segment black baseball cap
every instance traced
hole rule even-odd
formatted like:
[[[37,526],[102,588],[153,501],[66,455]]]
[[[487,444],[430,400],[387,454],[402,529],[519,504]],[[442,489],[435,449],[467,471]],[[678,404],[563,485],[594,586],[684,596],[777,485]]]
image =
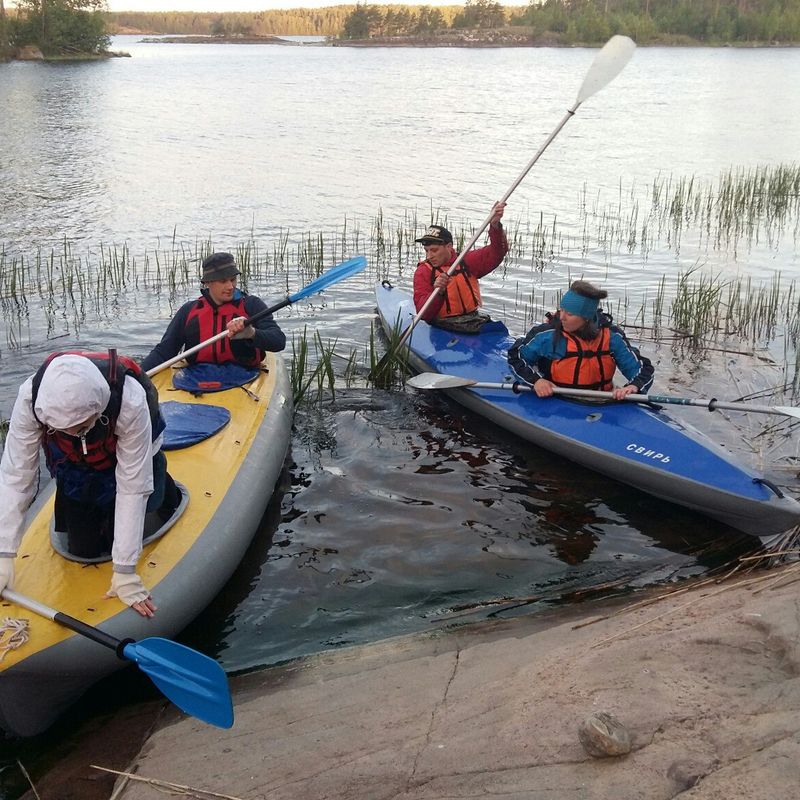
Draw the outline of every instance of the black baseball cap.
[[[433,244],[453,244],[453,239],[452,234],[444,227],[437,225],[431,225],[423,236],[415,240],[416,242],[424,245]]]

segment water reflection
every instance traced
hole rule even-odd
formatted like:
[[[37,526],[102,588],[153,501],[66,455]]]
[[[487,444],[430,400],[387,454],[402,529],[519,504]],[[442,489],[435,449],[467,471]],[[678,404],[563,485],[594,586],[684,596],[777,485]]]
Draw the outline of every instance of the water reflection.
[[[273,497],[272,513],[282,512],[272,535],[263,526],[241,569],[191,636],[208,639],[228,671],[246,670],[316,651],[426,629],[460,609],[475,609],[478,616],[497,612],[491,603],[504,598],[555,598],[599,583],[638,584],[696,574],[731,557],[743,545],[736,534],[687,511],[657,501],[521,443],[492,426],[461,415],[445,401],[400,394],[381,394],[374,409],[364,402],[363,392],[351,389],[329,407],[301,410],[297,419],[289,484],[281,501]]]
[[[588,48],[504,48],[466,51],[237,46],[140,44],[136,37],[117,37],[113,45],[134,57],[84,65],[0,64],[0,190],[4,210],[1,237],[25,249],[66,236],[91,243],[128,240],[140,251],[177,230],[180,239],[244,240],[252,228],[259,237],[273,238],[280,228],[328,230],[347,214],[372,215],[381,207],[390,219],[403,209],[418,208],[425,218],[433,206],[452,218],[480,220],[562,116],[596,51]],[[657,175],[692,175],[711,178],[734,164],[794,162],[800,113],[796,93],[800,64],[791,48],[762,48],[751,51],[704,48],[645,48],[603,94],[585,106],[513,197],[514,210],[538,222],[539,210],[557,213],[569,229],[576,196],[585,182],[616,195],[621,174],[647,185]],[[421,113],[417,99],[428,95],[432,74],[446,87],[446,101]],[[500,104],[486,74],[504,74],[504,92],[519,102]],[[428,166],[431,162],[447,164],[447,197]],[[674,108],[703,108],[687,124]]]
[[[0,151],[0,170],[6,190],[2,192],[4,219],[13,222],[13,239],[19,241],[33,239],[56,240],[61,237],[82,238],[81,219],[101,220],[108,211],[112,190],[99,170],[86,168],[102,159],[107,144],[102,135],[102,120],[95,95],[87,89],[99,72],[93,64],[66,65],[40,65],[40,69],[8,70],[5,92],[1,92],[5,134]],[[16,131],[26,131],[24,136],[12,134]],[[98,231],[107,234],[102,225]]]

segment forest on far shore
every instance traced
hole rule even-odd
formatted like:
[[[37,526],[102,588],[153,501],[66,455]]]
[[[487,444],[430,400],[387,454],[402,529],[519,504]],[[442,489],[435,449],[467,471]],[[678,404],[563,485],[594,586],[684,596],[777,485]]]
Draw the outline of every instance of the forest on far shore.
[[[637,43],[778,44],[800,44],[800,0],[546,0],[523,6],[505,7],[491,0],[467,0],[466,4],[452,6],[353,4],[314,9],[267,10],[253,13],[132,12],[106,13],[109,33],[134,31],[142,33],[241,36],[278,35],[316,35],[347,39],[423,36],[428,37],[450,31],[524,29],[529,38],[554,44],[599,44],[616,33],[630,35]]]
[[[459,6],[350,4],[314,9],[267,10],[253,13],[137,12],[107,12],[105,0],[16,0],[14,7],[6,8],[4,0],[0,0],[0,61],[18,58],[102,58],[111,56],[109,35],[119,33],[218,36],[228,41],[262,36],[309,35],[329,37],[335,43],[422,45],[450,44],[471,46],[498,45],[600,45],[614,34],[626,34],[639,44],[694,45],[800,45],[800,0],[537,0],[524,7],[506,7],[493,0],[470,0]]]

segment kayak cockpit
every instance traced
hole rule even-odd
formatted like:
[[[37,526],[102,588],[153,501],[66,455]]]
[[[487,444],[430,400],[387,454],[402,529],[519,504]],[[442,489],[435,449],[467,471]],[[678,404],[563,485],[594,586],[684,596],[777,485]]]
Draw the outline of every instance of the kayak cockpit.
[[[218,434],[230,421],[231,415],[229,410],[223,406],[173,401],[161,402],[161,411],[166,424],[162,440],[162,450],[169,451],[184,449],[200,443]],[[148,512],[145,517],[143,536],[143,547],[160,539],[173,527],[183,514],[189,502],[190,497],[188,487],[168,477],[168,481],[180,494],[179,502],[170,504],[172,510],[168,517],[161,508]],[[56,530],[54,513],[50,523],[50,540],[52,548],[65,559],[86,564],[104,563],[111,560],[111,550],[107,549],[91,555],[77,554],[70,549],[67,531]]]

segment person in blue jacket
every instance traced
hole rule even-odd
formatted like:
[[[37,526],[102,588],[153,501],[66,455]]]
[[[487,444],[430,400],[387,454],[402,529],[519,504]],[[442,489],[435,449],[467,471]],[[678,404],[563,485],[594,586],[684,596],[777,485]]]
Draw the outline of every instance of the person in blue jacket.
[[[607,297],[608,292],[580,279],[572,283],[569,290],[562,296],[558,313],[550,316],[548,322],[534,327],[522,338],[517,340],[508,352],[509,364],[516,375],[531,386],[539,397],[552,397],[555,386],[613,392],[615,400],[621,400],[627,395],[635,393],[647,393],[654,380],[654,369],[652,363],[630,344],[624,332],[598,304]],[[618,369],[627,381],[624,386],[614,386],[613,379]]]
[[[169,324],[161,340],[142,362],[142,370],[148,371],[174,357],[183,350],[187,350],[211,338],[227,329],[228,335],[187,358],[188,363],[236,363],[246,367],[256,367],[264,359],[266,352],[278,352],[284,349],[286,341],[285,335],[270,314],[265,314],[252,325],[246,326],[244,320],[267,308],[259,297],[245,293],[236,286],[240,272],[232,254],[218,251],[203,259],[201,282],[203,286],[200,297],[183,305]]]

